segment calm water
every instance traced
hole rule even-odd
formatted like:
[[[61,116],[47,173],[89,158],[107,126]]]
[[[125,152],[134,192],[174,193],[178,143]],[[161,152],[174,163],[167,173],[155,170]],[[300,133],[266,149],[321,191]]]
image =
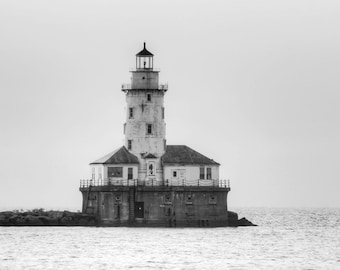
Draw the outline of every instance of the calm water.
[[[232,209],[237,211],[240,217],[245,216],[250,220],[259,225],[259,227],[196,229],[186,229],[130,228],[32,227],[0,227],[0,269],[153,269],[340,269],[340,209],[279,209],[257,208]]]

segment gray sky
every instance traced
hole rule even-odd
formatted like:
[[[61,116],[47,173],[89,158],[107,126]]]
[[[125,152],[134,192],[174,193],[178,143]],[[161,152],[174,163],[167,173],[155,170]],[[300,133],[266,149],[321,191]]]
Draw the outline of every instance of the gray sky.
[[[129,69],[135,65],[135,55],[146,41],[147,47],[155,56],[155,66],[161,69],[161,81],[170,85],[165,100],[168,144],[185,144],[222,164],[220,171],[221,178],[231,180],[232,189],[229,198],[229,207],[244,206],[324,206],[340,207],[340,171],[340,96],[339,91],[340,49],[340,1],[287,0],[283,1],[262,0],[226,1],[82,1],[63,0],[53,1],[12,1],[1,0],[0,8],[0,209],[28,208],[37,207],[65,209],[81,209],[79,179],[90,179],[89,163],[123,144],[123,124],[125,120],[125,96],[120,90],[121,84],[130,82]]]

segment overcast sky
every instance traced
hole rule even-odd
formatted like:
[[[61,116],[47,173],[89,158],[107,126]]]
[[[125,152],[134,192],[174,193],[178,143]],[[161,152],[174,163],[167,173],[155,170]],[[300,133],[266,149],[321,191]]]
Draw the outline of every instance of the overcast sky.
[[[62,0],[54,1],[30,1],[0,0],[0,210],[7,209],[42,207],[49,209],[80,209],[82,199],[79,190],[79,179],[90,179],[91,173],[88,164],[123,144],[123,124],[125,120],[125,97],[120,87],[130,80],[129,69],[135,66],[135,54],[141,50],[144,40],[154,56],[155,66],[161,69],[160,81],[170,85],[165,100],[168,144],[184,144],[221,163],[220,173],[221,179],[230,179],[229,209],[239,206],[326,207],[340,207],[340,93],[340,3],[336,0],[314,0],[174,1],[83,1]]]

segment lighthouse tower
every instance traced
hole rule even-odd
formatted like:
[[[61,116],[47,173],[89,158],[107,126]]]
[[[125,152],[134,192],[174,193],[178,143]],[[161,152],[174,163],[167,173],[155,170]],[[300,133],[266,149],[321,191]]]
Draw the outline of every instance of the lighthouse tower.
[[[144,42],[144,48],[140,52],[136,54],[136,66],[132,72],[131,80],[131,84],[123,84],[122,89],[126,95],[127,110],[126,111],[126,123],[124,124],[125,146],[129,152],[136,156],[139,160],[138,179],[141,181],[148,180],[160,184],[163,182],[163,170],[161,164],[161,158],[164,154],[166,150],[164,111],[164,96],[167,89],[167,85],[159,85],[159,71],[153,69],[153,54],[146,49],[146,45]]]
[[[95,215],[99,225],[112,226],[197,226],[202,227],[233,226],[233,220],[227,206],[227,196],[230,189],[228,181],[219,178],[219,163],[198,152],[186,145],[172,145],[166,144],[166,128],[164,116],[164,97],[168,87],[159,83],[159,71],[154,69],[153,54],[147,50],[144,42],[144,47],[136,56],[136,67],[131,72],[131,83],[122,85],[122,90],[126,96],[126,121],[124,125],[124,145],[91,163],[92,176],[90,180],[81,180],[80,187],[83,197],[83,212]]]

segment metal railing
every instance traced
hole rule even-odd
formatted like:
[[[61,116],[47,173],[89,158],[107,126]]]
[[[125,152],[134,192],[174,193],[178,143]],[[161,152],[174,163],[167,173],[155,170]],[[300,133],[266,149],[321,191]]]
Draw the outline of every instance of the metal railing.
[[[80,180],[80,188],[85,188],[99,186],[97,187],[104,186],[147,186],[151,187],[156,186],[173,186],[177,187],[181,186],[204,187],[211,187],[230,188],[230,180],[209,180],[205,179],[189,180],[181,180],[167,179],[163,181],[158,181],[154,179],[150,180],[126,179],[105,179],[103,180]]]
[[[159,72],[161,71],[160,68],[146,68],[142,67],[144,68],[129,68],[130,73],[131,72],[140,71],[152,71]]]
[[[133,90],[131,84],[122,84],[121,89],[123,91]],[[168,84],[159,84],[157,90],[163,91],[167,91],[168,89]],[[148,90],[148,88],[145,89]]]

